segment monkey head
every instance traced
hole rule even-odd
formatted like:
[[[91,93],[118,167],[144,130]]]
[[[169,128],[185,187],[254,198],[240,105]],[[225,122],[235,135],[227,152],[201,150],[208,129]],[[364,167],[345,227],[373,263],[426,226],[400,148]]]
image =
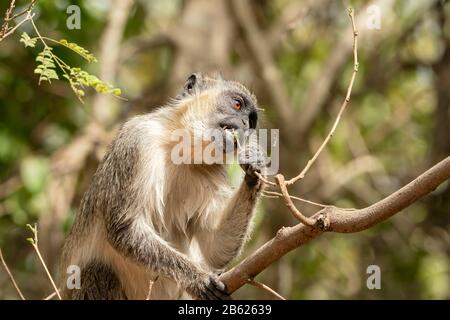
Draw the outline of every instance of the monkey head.
[[[215,146],[211,154],[217,156],[217,149],[222,153],[226,153],[235,152],[237,148],[245,139],[252,129],[256,128],[258,119],[256,98],[249,90],[239,83],[234,81],[226,80],[219,76],[206,76],[199,73],[194,73],[187,78],[182,92],[178,95],[176,100],[181,108],[181,118],[182,126],[190,131],[194,137],[194,146],[200,145],[204,148]]]

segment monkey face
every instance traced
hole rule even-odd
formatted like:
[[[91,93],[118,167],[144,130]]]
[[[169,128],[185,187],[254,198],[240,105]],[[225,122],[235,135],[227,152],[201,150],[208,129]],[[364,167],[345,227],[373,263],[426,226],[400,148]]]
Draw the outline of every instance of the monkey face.
[[[209,77],[196,73],[188,77],[182,91],[177,97],[175,105],[181,121],[180,125],[175,125],[175,129],[180,127],[186,131],[183,135],[183,141],[188,141],[189,152],[182,152],[190,160],[194,159],[194,163],[219,164],[234,162],[239,149],[243,147],[257,125],[258,117],[257,112],[258,108],[255,96],[248,91],[242,84],[234,81],[224,80],[221,76]]]
[[[212,116],[212,127],[218,128],[222,134],[222,140],[225,147],[222,151],[227,152],[235,149],[244,143],[251,130],[256,128],[257,122],[257,114],[255,105],[250,96],[242,90],[233,87],[222,92],[218,98],[218,102],[217,111]]]
[[[190,111],[192,123],[202,123],[195,128],[201,128],[203,135],[207,136],[207,140],[214,142],[216,149],[220,150],[224,153],[235,151],[238,146],[243,143],[250,130],[256,128],[258,119],[256,98],[240,83],[233,81],[225,80],[219,76],[213,77],[209,77],[196,73],[189,76],[185,83],[183,91],[179,97],[183,100],[190,100]]]

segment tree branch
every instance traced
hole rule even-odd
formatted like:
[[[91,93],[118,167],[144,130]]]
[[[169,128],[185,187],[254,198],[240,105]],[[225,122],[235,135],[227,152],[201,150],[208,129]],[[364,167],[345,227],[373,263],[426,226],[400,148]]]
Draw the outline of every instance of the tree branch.
[[[2,30],[0,30],[0,42],[12,34],[22,25],[27,21],[31,21],[35,15],[36,14],[31,12],[32,6],[30,6],[28,10],[29,11],[26,11],[27,14],[25,18],[18,23],[13,27],[8,27],[8,22],[13,18],[5,18],[4,23],[2,27]],[[14,5],[14,1],[10,4]],[[31,3],[34,4],[34,3],[35,2]]]
[[[361,231],[369,228],[387,219],[434,190],[442,183],[450,178],[450,157],[447,157],[433,167],[399,190],[380,201],[366,208],[354,210],[348,210],[331,206],[325,208],[315,214],[312,218],[320,222],[314,226],[309,226],[301,224],[291,227],[285,227],[279,230],[276,236],[265,244],[235,267],[221,275],[220,279],[226,284],[228,292],[232,293],[248,282],[248,279],[252,279],[271,264],[290,251],[303,245],[327,231],[343,233],[352,233]]]
[[[356,28],[353,9],[349,7],[348,12],[351,22],[353,34],[353,49],[354,61],[353,72],[347,90],[346,96],[341,106],[338,114],[329,133],[321,145],[312,158],[308,162],[304,169],[295,177],[285,182],[287,185],[291,185],[305,176],[308,171],[327,144],[333,135],[340,121],[341,117],[347,106],[350,100],[352,90],[358,69],[359,64],[357,52],[358,44],[357,40],[358,32]]]
[[[326,104],[331,89],[340,73],[339,71],[351,53],[351,40],[347,37],[343,37],[337,40],[330,55],[324,64],[316,79],[305,92],[304,98],[300,104],[302,112],[301,117],[296,119],[297,135],[299,140],[298,145],[304,144],[305,136],[309,131]],[[372,5],[378,6],[383,14],[383,32],[379,33],[375,36],[371,30],[364,29],[360,30],[365,33],[366,37],[362,37],[362,45],[367,52],[374,52],[379,46],[379,44],[389,39],[393,41],[407,34],[411,26],[418,25],[418,21],[423,16],[423,12],[427,12],[437,1],[435,0],[418,2],[418,4],[403,23],[401,28],[398,27],[398,19],[392,16],[395,11],[393,8],[395,1],[389,0],[374,0],[367,3],[364,7],[358,11],[365,12],[368,7]],[[367,17],[364,14],[355,21],[357,26],[365,25]]]

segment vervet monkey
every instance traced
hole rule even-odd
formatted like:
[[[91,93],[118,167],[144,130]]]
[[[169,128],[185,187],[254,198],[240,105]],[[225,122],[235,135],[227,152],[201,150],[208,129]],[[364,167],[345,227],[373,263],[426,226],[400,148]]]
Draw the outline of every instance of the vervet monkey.
[[[232,130],[247,132],[257,126],[257,103],[255,98],[242,84],[215,76],[209,77],[196,73],[188,78],[182,92],[167,105],[151,113],[134,117],[123,125],[99,166],[88,189],[84,195],[72,228],[64,246],[61,267],[61,285],[63,297],[67,299],[145,299],[149,291],[149,283],[153,281],[150,299],[173,299],[184,298],[205,299],[229,299],[226,288],[216,275],[239,253],[248,235],[254,208],[263,185],[255,173],[263,171],[266,164],[264,155],[255,143],[246,145],[245,152],[237,152],[246,176],[234,192],[227,180],[226,167],[219,163],[176,164],[171,161],[172,150],[176,144],[171,137],[174,130],[181,129],[198,136],[210,129],[219,129],[223,134],[223,141],[211,141],[226,146],[232,138],[233,149],[236,144]],[[69,289],[66,284],[67,268],[71,265],[79,266],[81,273],[81,289]],[[194,138],[194,147],[200,143]],[[221,152],[226,153],[225,147]]]

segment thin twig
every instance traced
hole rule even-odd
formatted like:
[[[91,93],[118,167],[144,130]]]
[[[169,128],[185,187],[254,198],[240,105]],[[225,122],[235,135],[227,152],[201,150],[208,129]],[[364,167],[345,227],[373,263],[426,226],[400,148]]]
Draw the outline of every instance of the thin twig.
[[[43,299],[45,300],[49,300],[53,298],[56,294],[56,291],[52,293],[45,298]]]
[[[148,291],[147,295],[146,300],[150,300],[151,295],[152,291],[152,288],[155,281],[151,280],[149,280],[149,284]]]
[[[286,299],[274,290],[268,286],[264,284],[259,282],[252,279],[248,279],[247,282],[249,284],[267,291],[273,295],[277,298],[281,300],[286,300]]]
[[[3,23],[1,27],[0,34],[0,39],[3,39],[5,34],[12,28],[9,27],[9,23],[8,23],[11,17],[13,11],[15,7],[15,0],[12,0],[10,3],[9,7],[6,11],[5,13],[5,17]]]
[[[273,199],[277,199],[280,197],[278,196],[274,196],[263,193],[261,193],[261,196],[265,198]]]
[[[333,135],[340,121],[341,117],[347,106],[350,100],[350,97],[358,69],[357,43],[357,38],[358,34],[355,23],[354,18],[354,13],[352,8],[348,8],[348,13],[351,21],[353,32],[353,46],[354,64],[352,76],[348,87],[346,96],[344,101],[341,106],[340,110],[329,133],[319,148],[314,155],[308,162],[304,169],[295,177],[291,179],[286,181],[286,185],[291,185],[298,181],[298,180],[303,179],[306,174],[310,168],[314,163]]]
[[[43,259],[39,249],[38,246],[38,231],[36,223],[34,227],[33,228],[30,224],[26,225],[30,228],[34,235],[34,238],[28,238],[28,240],[32,245],[35,250],[40,261],[43,266],[52,285],[54,289],[57,296],[58,296],[59,300],[62,300],[62,298],[57,287],[56,286],[54,281]]]
[[[275,178],[282,193],[285,204],[296,219],[297,219],[302,223],[309,226],[313,226],[316,224],[316,220],[305,216],[296,208],[292,201],[291,197],[288,192],[285,179],[283,175],[282,174],[278,174]]]
[[[6,21],[10,21],[15,19],[25,14],[25,13],[29,12],[33,9],[34,3],[35,5],[36,0],[32,0],[30,4],[29,4],[27,8],[20,12],[15,14],[7,19],[4,20]]]
[[[322,204],[315,202],[291,195],[290,198],[296,200],[307,203],[313,205],[323,208],[330,206],[328,205]],[[267,190],[263,190],[262,192],[264,197],[265,196],[269,197],[278,198],[283,197],[283,195],[281,193],[273,191]]]
[[[12,28],[8,29],[7,32],[6,32],[0,36],[0,42],[13,33],[23,24],[28,21],[32,20],[32,19],[35,15],[35,13],[28,12],[26,17],[16,25]]]
[[[262,181],[267,184],[272,186],[276,186],[276,183],[270,181],[265,177],[261,174],[257,172],[255,172],[255,175]]]
[[[22,300],[26,300],[20,289],[17,284],[5,261],[2,252],[1,248],[0,251],[0,259],[11,281],[17,292]]]

